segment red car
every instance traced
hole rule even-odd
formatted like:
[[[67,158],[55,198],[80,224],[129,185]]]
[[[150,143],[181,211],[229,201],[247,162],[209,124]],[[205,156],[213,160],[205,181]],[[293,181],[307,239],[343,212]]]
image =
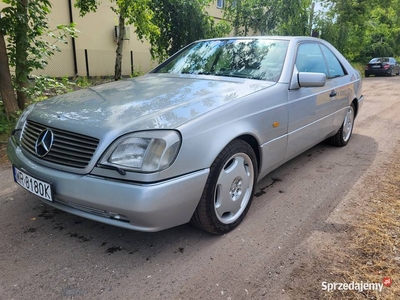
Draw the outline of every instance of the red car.
[[[365,70],[365,77],[369,77],[371,75],[376,75],[374,76],[382,75],[386,75],[390,76],[399,75],[400,69],[400,67],[396,60],[392,57],[381,57],[379,58],[374,58],[366,65]]]

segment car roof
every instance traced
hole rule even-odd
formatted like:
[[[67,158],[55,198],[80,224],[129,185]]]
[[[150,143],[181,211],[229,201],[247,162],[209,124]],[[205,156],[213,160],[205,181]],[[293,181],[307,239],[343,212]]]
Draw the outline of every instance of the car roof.
[[[394,57],[374,57],[376,58],[372,58],[371,60],[378,59],[389,59]]]
[[[280,40],[286,40],[290,41],[295,40],[299,40],[320,41],[324,41],[324,40],[317,38],[313,37],[301,36],[238,36],[234,37],[223,37],[219,38],[205,39],[199,40],[196,42],[202,41],[223,40],[233,40],[231,39],[239,40],[260,39],[264,39],[271,40],[269,39]]]

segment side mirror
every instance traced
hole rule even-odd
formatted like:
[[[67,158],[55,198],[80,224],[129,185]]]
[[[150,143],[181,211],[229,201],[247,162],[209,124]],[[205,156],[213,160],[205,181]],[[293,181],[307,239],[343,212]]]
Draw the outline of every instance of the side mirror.
[[[322,73],[303,72],[299,72],[297,75],[298,85],[301,87],[321,87],[325,86],[326,82],[326,74]]]

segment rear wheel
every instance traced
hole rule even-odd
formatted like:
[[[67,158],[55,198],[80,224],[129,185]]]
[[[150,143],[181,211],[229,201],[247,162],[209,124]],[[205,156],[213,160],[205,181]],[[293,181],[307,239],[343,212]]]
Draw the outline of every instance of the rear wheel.
[[[201,229],[214,234],[223,234],[230,231],[240,224],[247,213],[251,204],[258,175],[258,170],[256,157],[254,152],[250,145],[244,141],[240,140],[234,140],[224,148],[222,152],[217,157],[211,166],[209,175],[201,199],[191,220],[192,224]]]
[[[355,114],[354,104],[351,104],[348,108],[342,125],[336,134],[332,137],[328,139],[329,143],[335,146],[342,147],[346,145],[349,141],[351,137],[354,124]]]

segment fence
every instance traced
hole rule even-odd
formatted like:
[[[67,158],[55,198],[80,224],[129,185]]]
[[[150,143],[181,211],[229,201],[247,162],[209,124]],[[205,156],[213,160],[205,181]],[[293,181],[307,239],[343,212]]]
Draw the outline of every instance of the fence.
[[[35,70],[32,75],[47,75],[53,77],[64,77],[85,76],[89,77],[98,76],[114,76],[115,61],[116,51],[103,50],[77,49],[75,59],[72,49],[61,49],[61,52],[57,52],[49,58],[47,66],[42,70]],[[122,76],[130,76],[135,71],[146,72],[150,70],[153,66],[150,58],[150,54],[145,52],[128,51],[124,51],[122,61]]]

